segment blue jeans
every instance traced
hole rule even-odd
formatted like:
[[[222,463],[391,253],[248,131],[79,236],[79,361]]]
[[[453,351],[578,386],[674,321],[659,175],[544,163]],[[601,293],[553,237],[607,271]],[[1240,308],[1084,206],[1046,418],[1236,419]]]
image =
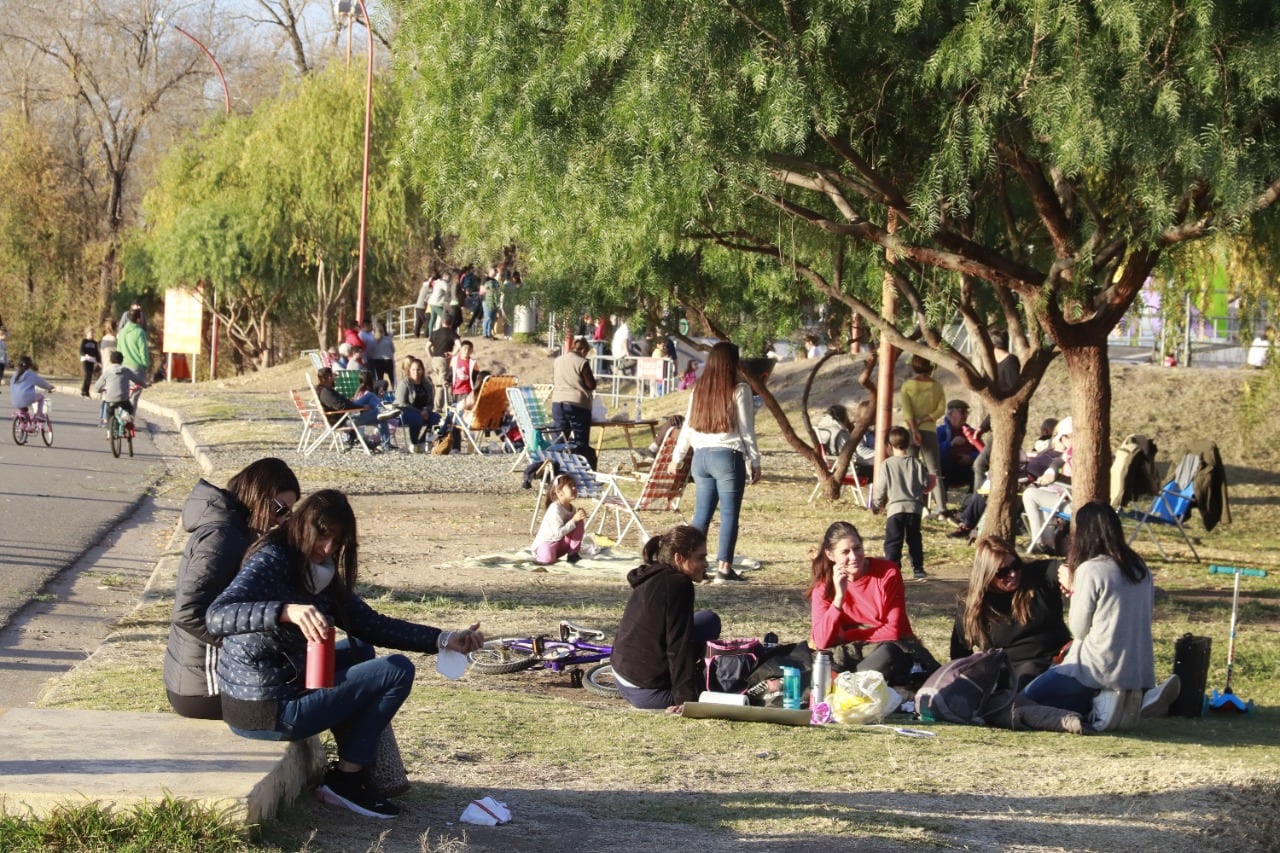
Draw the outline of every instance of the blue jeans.
[[[732,564],[738,534],[740,509],[747,481],[747,473],[743,454],[739,451],[722,448],[701,448],[695,450],[691,470],[696,489],[695,512],[691,524],[705,533],[719,503],[721,512],[721,525],[717,550],[717,561]]]
[[[1093,700],[1098,691],[1082,684],[1074,678],[1061,673],[1057,667],[1051,667],[1028,684],[1023,691],[1023,695],[1039,704],[1087,715],[1091,712]]]
[[[492,334],[497,308],[491,308],[486,304],[482,308],[483,313],[482,332],[483,336],[487,338],[492,337]]]
[[[325,689],[313,690],[280,701],[276,727],[273,731],[249,731],[232,728],[239,735],[255,739],[293,741],[302,740],[327,730],[332,731],[342,760],[365,766],[373,764],[379,739],[411,691],[416,669],[407,656],[395,654],[358,663],[346,668],[338,667],[342,657],[335,655],[334,687]]]
[[[410,443],[417,444],[425,440],[424,434],[427,427],[436,426],[441,420],[435,412],[429,412],[425,418],[419,409],[411,407],[402,408],[399,418],[402,424],[409,429]]]
[[[378,410],[375,408],[367,408],[354,417],[354,423],[358,426],[367,426],[371,425],[376,426],[380,441],[381,446],[386,449],[390,444],[390,437],[388,425],[385,420],[378,420]]]
[[[640,709],[654,710],[663,709],[677,704],[670,688],[650,688],[632,687],[618,683],[617,687],[620,695],[634,707]],[[704,650],[707,643],[720,637],[721,629],[721,619],[713,610],[699,610],[694,613],[692,635],[694,648]]]

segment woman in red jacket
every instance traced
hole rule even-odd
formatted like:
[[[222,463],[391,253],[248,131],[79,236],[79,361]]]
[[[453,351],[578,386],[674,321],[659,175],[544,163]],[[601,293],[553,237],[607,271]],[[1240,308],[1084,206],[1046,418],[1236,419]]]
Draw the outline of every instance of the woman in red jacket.
[[[839,520],[830,526],[812,563],[812,582],[809,591],[811,606],[811,643],[817,649],[831,649],[834,671],[880,671],[892,686],[919,681],[938,664],[915,638],[906,612],[905,589],[898,565],[886,559],[865,557],[861,536],[852,524]]]

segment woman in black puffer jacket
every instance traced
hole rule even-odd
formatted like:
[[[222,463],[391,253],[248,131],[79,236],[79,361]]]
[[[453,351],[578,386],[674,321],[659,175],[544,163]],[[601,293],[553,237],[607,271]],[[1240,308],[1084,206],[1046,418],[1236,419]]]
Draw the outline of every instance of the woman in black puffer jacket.
[[[179,566],[172,617],[163,670],[166,693],[173,709],[185,718],[222,719],[221,698],[217,689],[215,670],[220,641],[208,632],[205,622],[206,609],[234,578],[252,541],[286,518],[301,494],[297,477],[285,462],[274,457],[257,460],[231,478],[224,490],[200,479],[183,507],[183,526],[190,534]]]

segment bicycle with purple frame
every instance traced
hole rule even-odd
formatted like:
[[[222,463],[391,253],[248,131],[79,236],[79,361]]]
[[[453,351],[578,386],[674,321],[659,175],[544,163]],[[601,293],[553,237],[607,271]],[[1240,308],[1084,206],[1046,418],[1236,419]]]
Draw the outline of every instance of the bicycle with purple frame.
[[[561,620],[559,627],[559,640],[544,635],[490,640],[469,655],[474,671],[485,674],[509,674],[535,668],[568,673],[573,687],[581,686],[596,694],[614,697],[618,695],[609,658],[613,648],[603,642],[605,632],[580,626],[568,620]]]

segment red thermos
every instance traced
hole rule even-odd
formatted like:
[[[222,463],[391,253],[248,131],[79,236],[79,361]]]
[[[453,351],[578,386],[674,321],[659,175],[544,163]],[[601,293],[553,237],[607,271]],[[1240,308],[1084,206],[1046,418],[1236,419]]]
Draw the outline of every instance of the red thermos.
[[[311,689],[331,688],[334,683],[335,629],[331,626],[327,628],[325,638],[321,641],[308,641],[305,684],[306,688]]]

